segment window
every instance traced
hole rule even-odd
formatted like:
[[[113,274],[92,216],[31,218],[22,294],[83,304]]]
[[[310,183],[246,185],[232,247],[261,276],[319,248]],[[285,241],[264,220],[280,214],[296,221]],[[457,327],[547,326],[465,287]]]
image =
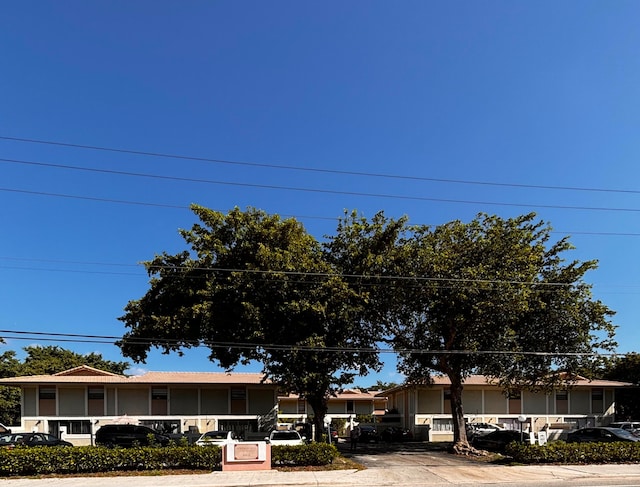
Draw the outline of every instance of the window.
[[[56,387],[39,387],[39,411],[38,411],[41,416],[53,416],[57,414],[56,407],[57,402],[56,399]]]
[[[244,401],[246,398],[246,389],[242,388],[232,388],[231,391],[231,399],[232,401],[239,400]]]
[[[444,389],[443,392],[443,397],[444,401],[443,406],[443,410],[442,412],[446,414],[451,414],[451,390],[449,389]]]
[[[595,413],[604,413],[604,390],[601,388],[595,388],[591,390],[592,412]]]
[[[159,388],[156,387],[152,388],[152,400],[167,400],[168,394],[168,392],[166,388]]]
[[[166,387],[152,387],[151,390],[151,414],[156,415],[166,415],[168,412],[168,391]]]
[[[303,399],[298,399],[297,406],[297,410],[298,414],[306,414],[306,401]]]
[[[520,414],[522,411],[521,391],[508,391],[508,414]]]
[[[556,414],[568,414],[568,391],[563,390],[561,391],[556,391],[555,396],[556,402]]]
[[[346,402],[346,412],[349,413],[353,413],[355,410],[354,406],[354,402],[353,400],[349,400],[347,401]]]
[[[451,419],[434,419],[433,422],[433,431],[438,432],[452,432],[453,430],[453,423]]]
[[[88,390],[88,399],[91,400],[103,400],[104,398],[104,388],[102,387],[89,387]]]
[[[54,387],[40,387],[39,390],[39,399],[42,400],[56,399],[56,388]]]
[[[140,420],[140,425],[148,427],[159,433],[164,434],[177,434],[181,433],[181,423],[179,419],[150,419],[146,420]]]
[[[59,437],[60,435],[60,427],[65,427],[68,434],[91,434],[91,424],[89,420],[75,420],[53,421],[50,420],[48,423],[49,427],[49,434]]]

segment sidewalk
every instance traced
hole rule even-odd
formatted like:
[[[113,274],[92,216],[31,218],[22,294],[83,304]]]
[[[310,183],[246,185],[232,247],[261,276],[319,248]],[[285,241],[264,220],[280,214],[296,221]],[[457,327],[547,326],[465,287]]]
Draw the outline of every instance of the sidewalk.
[[[308,472],[280,472],[275,470],[258,472],[214,472],[209,474],[191,475],[95,477],[75,477],[32,479],[0,479],[0,485],[8,487],[85,487],[119,487],[126,483],[138,487],[257,487],[300,486],[333,487],[354,486],[373,487],[433,485],[443,486],[468,483],[483,484],[529,484],[534,485],[544,482],[564,481],[586,479],[602,479],[629,478],[633,485],[640,485],[640,465],[578,465],[556,466],[512,466],[476,465],[472,466],[449,466],[411,467],[358,470],[343,470]]]

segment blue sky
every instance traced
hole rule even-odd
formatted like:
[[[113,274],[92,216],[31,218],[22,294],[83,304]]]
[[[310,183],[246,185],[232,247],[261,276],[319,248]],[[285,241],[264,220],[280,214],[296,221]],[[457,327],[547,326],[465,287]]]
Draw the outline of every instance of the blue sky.
[[[120,336],[125,330],[118,318],[127,302],[145,294],[148,279],[139,263],[164,250],[174,253],[185,248],[177,231],[196,222],[187,206],[196,203],[223,211],[251,206],[300,219],[316,238],[335,231],[335,219],[347,208],[370,216],[380,210],[393,217],[408,215],[412,223],[440,224],[455,219],[469,221],[480,211],[507,217],[533,211],[553,225],[557,239],[569,234],[576,248],[570,258],[599,260],[600,268],[587,275],[595,296],[615,310],[620,353],[638,351],[637,318],[639,309],[640,167],[640,29],[640,4],[631,1],[503,2],[355,1],[351,2],[243,1],[8,1],[0,4],[0,159],[0,222],[4,234],[0,242],[0,329],[68,334]],[[150,370],[217,370],[203,349],[182,356],[153,354],[143,368]],[[244,165],[141,156],[19,141],[10,138],[38,140],[256,163]],[[18,350],[30,344],[57,344],[83,353],[95,351],[112,360],[123,360],[116,347],[97,343],[47,342],[28,336],[26,340],[9,339],[0,349]],[[382,373],[358,380],[359,384],[398,380],[392,356]],[[119,175],[117,171],[212,181],[207,183]],[[340,171],[331,173],[277,168],[273,166]],[[108,173],[48,166],[42,164],[99,169]],[[408,177],[375,177],[342,172]]]

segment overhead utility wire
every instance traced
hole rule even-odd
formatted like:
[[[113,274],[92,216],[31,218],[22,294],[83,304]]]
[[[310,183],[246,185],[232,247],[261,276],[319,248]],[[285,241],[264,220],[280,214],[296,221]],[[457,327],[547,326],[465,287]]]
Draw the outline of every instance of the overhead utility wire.
[[[281,186],[260,184],[210,180],[197,180],[197,182],[238,187],[245,187],[262,189],[281,190],[325,194],[355,196],[429,202],[468,204],[478,205],[535,208],[595,211],[607,211],[640,213],[640,208],[595,207],[563,205],[535,204],[465,200],[439,198],[362,192]],[[151,203],[133,202],[122,200],[72,195],[58,193],[42,192],[16,189],[12,188],[0,188],[0,191],[60,197],[105,202],[159,207],[182,208],[189,208],[185,206]],[[177,179],[172,177],[154,175],[139,173],[127,173],[118,171],[94,170],[100,172],[107,172],[140,177],[168,179]],[[176,178],[180,180],[189,181],[189,178]]]
[[[179,205],[175,205],[158,203],[140,202],[128,200],[122,200],[109,198],[105,198],[71,195],[67,194],[36,191],[25,190],[10,188],[0,188],[0,191],[7,192],[33,195],[74,199],[110,203],[156,207],[179,209],[190,209],[190,206]]]
[[[470,284],[507,284],[545,286],[570,286],[575,284],[555,282],[535,282],[513,281],[494,279],[458,279],[399,276],[381,276],[357,274],[310,273],[299,271],[289,271],[234,269],[230,269],[211,267],[192,267],[163,265],[154,267],[159,269],[196,270],[227,272],[286,274],[292,275],[353,278],[359,279],[366,278],[372,280],[380,279],[385,280],[404,280],[417,281],[424,280],[450,282],[466,282]],[[18,258],[0,256],[0,260],[5,260],[25,262],[36,262],[62,264],[91,265],[95,266],[141,268],[143,264],[130,264],[87,261],[68,261],[55,259]],[[142,273],[124,272],[116,272],[38,267],[29,267],[7,266],[0,265],[2,269],[77,273],[111,275],[123,275],[141,277]],[[394,283],[359,283],[359,285],[366,286],[385,285]],[[317,281],[295,281],[299,284],[317,284]],[[200,278],[205,280],[206,276],[187,276],[195,279]],[[436,286],[443,289],[453,289],[453,286]],[[177,277],[181,276],[166,275],[162,278]],[[270,280],[269,282],[277,282]]]
[[[259,274],[278,276],[279,275],[313,277],[323,277],[327,278],[336,277],[347,279],[360,279],[390,281],[434,282],[482,284],[507,284],[558,287],[571,287],[576,283],[550,282],[521,281],[513,280],[459,278],[429,277],[393,275],[351,274],[346,273],[314,272],[259,269],[226,268],[222,267],[180,266],[165,265],[155,266],[151,268],[162,270],[193,271],[208,271],[226,273]],[[106,274],[139,275],[132,273],[124,273],[76,270],[69,270],[69,272],[79,272]],[[0,266],[0,268],[35,270],[45,270],[60,271],[60,269],[52,269],[42,268],[32,269],[28,268]],[[102,265],[98,263],[90,263],[96,265]],[[170,275],[162,277],[173,277]],[[130,263],[130,267],[135,266]]]
[[[35,139],[4,136],[0,136],[0,140],[6,140],[19,142],[75,148],[99,151],[175,159],[254,167],[333,174],[406,180],[460,184],[539,189],[621,193],[640,194],[640,190],[562,186],[523,184],[519,183],[506,183],[444,178],[432,178],[426,177],[397,175],[393,174],[338,170],[278,164],[261,163],[210,158],[164,153],[87,145]]]
[[[484,350],[436,350],[416,348],[404,349],[398,349],[374,347],[328,347],[266,343],[212,342],[200,342],[196,347],[252,349],[259,348],[267,350],[288,351],[331,352],[338,352],[342,351],[358,353],[406,353],[446,355],[512,355],[549,356],[557,357],[564,356],[616,356],[627,355],[610,352],[558,352],[524,351]],[[0,334],[4,334],[6,338],[20,340],[35,340],[52,341],[56,340],[66,342],[114,344],[115,341],[122,341],[123,337],[99,335],[86,335],[27,331],[7,330],[0,330]],[[128,341],[133,344],[153,345],[159,340],[148,338],[129,338],[123,341]],[[168,345],[180,345],[187,340],[169,339],[161,341],[166,341]],[[19,336],[7,338],[6,334],[14,334]],[[23,338],[19,335],[31,335]]]

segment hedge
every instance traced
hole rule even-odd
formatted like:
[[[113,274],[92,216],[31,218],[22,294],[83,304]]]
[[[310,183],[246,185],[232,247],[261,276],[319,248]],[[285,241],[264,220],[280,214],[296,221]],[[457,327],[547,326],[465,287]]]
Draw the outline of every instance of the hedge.
[[[222,448],[215,446],[202,447],[197,446],[142,447],[128,448],[111,448],[91,446],[81,447],[19,447],[12,449],[0,449],[0,477],[48,474],[76,474],[115,471],[190,469],[217,470],[221,468]],[[331,463],[339,454],[335,446],[318,443],[314,443],[302,446],[272,446],[272,466],[284,465],[297,466],[325,465]]]
[[[84,446],[86,447],[20,447],[12,449],[0,449],[0,476],[13,476],[17,475],[94,473],[98,472],[171,469],[212,469],[219,468],[221,461],[221,449],[217,447],[203,448],[178,446],[162,447],[113,448]]]
[[[640,442],[567,443],[563,441],[556,441],[543,446],[513,443],[507,446],[506,455],[512,457],[515,462],[530,464],[542,464],[546,463],[563,464],[617,463],[640,463]]]
[[[330,464],[339,454],[335,445],[324,443],[311,443],[301,446],[272,445],[271,456],[272,454],[272,466],[284,465],[307,466],[317,466]]]

